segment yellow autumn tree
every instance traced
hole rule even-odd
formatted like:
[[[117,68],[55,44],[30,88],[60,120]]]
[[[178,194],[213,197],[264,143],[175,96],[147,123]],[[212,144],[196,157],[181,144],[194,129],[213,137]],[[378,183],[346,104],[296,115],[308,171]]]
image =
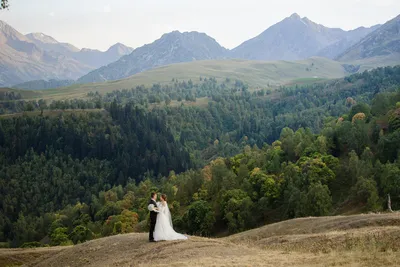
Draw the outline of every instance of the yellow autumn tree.
[[[352,119],[353,124],[356,120],[365,120],[366,116],[364,113],[358,113],[354,115]]]

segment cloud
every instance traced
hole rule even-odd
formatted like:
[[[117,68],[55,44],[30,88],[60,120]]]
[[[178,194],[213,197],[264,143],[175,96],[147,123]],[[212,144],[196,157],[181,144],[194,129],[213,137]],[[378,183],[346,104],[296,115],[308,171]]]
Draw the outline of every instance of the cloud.
[[[110,13],[111,11],[111,7],[108,5],[107,5],[103,7],[103,12],[106,13]]]
[[[49,16],[54,17],[55,15],[55,13],[53,11],[49,13]]]

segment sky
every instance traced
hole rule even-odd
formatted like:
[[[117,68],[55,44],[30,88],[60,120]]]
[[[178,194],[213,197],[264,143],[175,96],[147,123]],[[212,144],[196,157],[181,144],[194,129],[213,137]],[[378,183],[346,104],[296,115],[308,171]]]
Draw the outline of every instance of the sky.
[[[40,32],[52,36],[60,42],[68,42],[79,48],[89,48],[103,50],[118,42],[134,48],[153,42],[163,34],[175,30],[204,32],[215,39],[223,46],[230,49],[259,34],[269,27],[294,13],[298,14],[324,26],[348,30],[363,26],[367,27],[378,24],[382,24],[400,14],[400,0],[239,0],[91,0],[9,0],[10,9],[0,11],[0,19],[11,25],[21,33]]]

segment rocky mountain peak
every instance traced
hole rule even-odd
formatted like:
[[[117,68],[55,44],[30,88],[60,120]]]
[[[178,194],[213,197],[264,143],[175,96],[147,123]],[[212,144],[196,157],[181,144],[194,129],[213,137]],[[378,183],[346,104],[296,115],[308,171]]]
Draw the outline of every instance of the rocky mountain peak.
[[[32,40],[33,39],[39,41],[43,43],[52,44],[58,44],[59,42],[52,37],[44,34],[44,33],[39,32],[37,33],[30,33],[25,36]]]
[[[300,15],[297,13],[293,13],[289,18],[294,19],[298,19],[296,20],[301,19]]]

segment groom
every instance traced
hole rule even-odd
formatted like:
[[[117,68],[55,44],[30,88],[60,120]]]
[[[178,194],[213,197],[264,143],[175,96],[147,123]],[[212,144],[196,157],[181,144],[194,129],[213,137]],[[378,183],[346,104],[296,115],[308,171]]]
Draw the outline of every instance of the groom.
[[[148,208],[150,212],[150,224],[149,241],[151,242],[155,242],[153,235],[157,219],[157,213],[159,212],[158,209],[156,201],[157,199],[157,195],[154,191],[152,194],[151,192],[151,198],[148,205]]]

